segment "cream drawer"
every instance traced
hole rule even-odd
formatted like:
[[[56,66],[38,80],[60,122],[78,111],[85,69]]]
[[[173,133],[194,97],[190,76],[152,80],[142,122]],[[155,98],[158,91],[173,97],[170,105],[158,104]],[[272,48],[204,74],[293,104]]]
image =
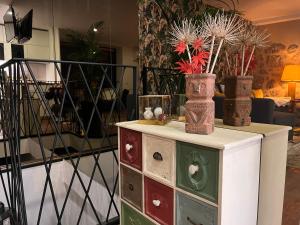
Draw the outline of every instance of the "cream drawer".
[[[162,180],[170,184],[174,184],[175,170],[175,161],[176,143],[175,141],[161,138],[160,137],[143,134],[143,155],[144,169],[144,173],[149,174],[149,175]]]

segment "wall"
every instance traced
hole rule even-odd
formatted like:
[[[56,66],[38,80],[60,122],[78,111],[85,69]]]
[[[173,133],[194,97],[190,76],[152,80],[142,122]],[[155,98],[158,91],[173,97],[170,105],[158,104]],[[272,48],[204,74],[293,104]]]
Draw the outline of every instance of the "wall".
[[[53,30],[52,28],[42,29],[33,29],[32,33],[32,37],[29,41],[24,44],[24,58],[33,59],[47,60],[52,59],[60,59],[60,51],[59,32],[57,28]],[[35,74],[37,79],[41,81],[49,81],[58,80],[57,75],[54,70],[54,65],[47,63],[31,63],[31,67]],[[0,42],[4,44],[4,59],[7,60],[12,59],[11,44],[17,43],[13,40],[10,44],[6,42],[5,30],[3,25],[0,25]]]
[[[292,21],[279,23],[261,26],[262,29],[267,29],[271,35],[270,39],[271,43],[269,47],[263,50],[258,51],[256,55],[256,71],[254,79],[254,88],[263,88],[265,95],[272,96],[287,96],[287,84],[280,81],[284,66],[288,64],[300,64],[300,20]],[[300,82],[297,85],[297,98],[300,98]]]
[[[134,66],[138,67],[138,48],[126,47],[120,47],[122,48],[117,48],[117,64],[127,65]],[[124,89],[128,89],[132,94],[132,84],[133,86],[132,77],[132,69],[128,68],[127,68],[124,75],[123,86]],[[119,71],[118,76],[119,76],[121,71]],[[137,73],[137,77],[139,77],[139,73],[138,75]],[[137,72],[138,73],[138,69]]]
[[[21,17],[25,15],[30,9],[34,8],[33,26],[38,28],[53,27],[58,27],[64,29],[70,29],[85,32],[89,26],[97,21],[105,21],[104,28],[103,26],[101,37],[104,42],[108,44],[113,43],[117,46],[137,46],[138,38],[138,7],[137,0],[25,0],[17,0],[9,1],[5,0],[7,5],[12,2],[16,13]],[[0,1],[0,13],[6,9],[1,10],[1,3],[5,4],[4,1]],[[2,18],[0,15],[0,24]]]
[[[79,175],[85,187],[88,187],[91,180],[89,195],[101,221],[105,221],[109,206],[110,196],[102,182],[98,182],[95,177],[92,181],[90,172],[95,163],[95,161],[92,156],[82,157],[84,166],[89,166],[82,170],[80,165],[78,168],[78,175],[74,177],[67,203],[64,210],[61,222],[61,224],[76,224],[81,211],[83,202],[86,196],[78,177]],[[22,169],[22,173],[28,225],[37,224],[39,210],[46,177],[45,166],[35,166],[26,169]],[[62,207],[73,176],[74,169],[68,161],[63,160],[63,161],[53,163],[51,169],[51,180],[59,214],[62,210]],[[57,218],[53,204],[52,195],[49,188],[48,188],[45,194],[40,224],[47,225],[57,224]],[[92,209],[87,201],[83,211],[82,210],[81,224],[98,224]],[[103,171],[117,171],[117,169],[111,167],[114,165],[107,163],[103,164],[103,160],[112,162],[112,153],[103,153],[99,162]],[[115,173],[112,178],[105,174],[106,181],[113,181],[107,185],[111,188],[116,178]],[[7,205],[5,194],[1,183],[0,201],[4,202]],[[112,205],[109,219],[116,217],[117,213],[114,207]],[[118,193],[116,193],[113,197],[117,207],[120,205]],[[5,173],[3,177],[7,191],[8,189],[7,174]],[[99,173],[97,168],[96,173]]]
[[[174,67],[172,52],[174,52],[172,47],[169,43],[170,37],[169,33],[172,22],[181,18],[193,18],[197,16],[199,17],[203,12],[203,4],[196,0],[183,1],[179,0],[169,0],[163,1],[162,5],[165,10],[163,13],[159,6],[154,1],[146,0],[139,4],[139,46],[140,66],[152,67],[169,68]]]
[[[54,59],[60,59],[60,51],[59,32],[58,28],[54,27],[53,22],[49,16],[41,15],[42,11],[39,7],[38,11],[34,6],[34,10],[33,23],[33,27],[38,27],[39,29],[33,28],[32,33],[32,37],[29,41],[24,44],[24,58],[37,59],[45,60]],[[47,63],[41,64],[32,63],[31,67],[35,74],[38,80],[45,81],[49,81],[58,80],[57,74],[55,72],[54,67],[55,66]],[[11,43],[17,43],[13,40],[10,44],[6,42],[5,30],[3,23],[3,15],[9,8],[8,4],[0,4],[0,42],[4,44],[4,52],[5,60],[8,60],[12,58],[11,49]],[[23,2],[18,2],[14,2],[14,7],[17,17],[23,17],[31,8],[31,4],[27,3],[26,7],[22,6]],[[49,6],[44,8],[49,11]],[[43,18],[43,23],[40,23],[41,18]],[[42,7],[46,6],[40,3]],[[45,17],[49,17],[46,20]]]

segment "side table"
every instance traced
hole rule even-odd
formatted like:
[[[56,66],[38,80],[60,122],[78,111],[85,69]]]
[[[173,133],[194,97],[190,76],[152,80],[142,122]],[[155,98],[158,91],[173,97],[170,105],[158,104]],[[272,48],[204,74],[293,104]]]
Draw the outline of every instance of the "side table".
[[[300,127],[297,127],[293,129],[294,134],[295,136],[299,136],[300,134]]]
[[[290,108],[291,112],[293,112],[294,113],[296,117],[295,126],[293,130],[294,131],[294,135],[300,135],[300,99],[293,99],[295,100],[291,100]]]

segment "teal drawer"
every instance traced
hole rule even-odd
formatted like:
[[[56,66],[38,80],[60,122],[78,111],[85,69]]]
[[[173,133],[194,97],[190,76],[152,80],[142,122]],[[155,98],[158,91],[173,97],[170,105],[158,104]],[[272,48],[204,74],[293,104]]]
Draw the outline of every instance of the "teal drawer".
[[[213,202],[217,203],[218,199],[219,165],[219,150],[182,142],[177,142],[177,149],[176,162],[177,160],[176,177],[177,177],[176,182],[177,187],[209,200]]]
[[[122,203],[121,210],[121,225],[156,225],[150,221],[139,213],[137,212],[129,206],[124,203]]]
[[[217,225],[217,216],[218,218],[217,208],[209,205],[207,203],[201,202],[181,193],[177,192],[176,197],[176,225]]]

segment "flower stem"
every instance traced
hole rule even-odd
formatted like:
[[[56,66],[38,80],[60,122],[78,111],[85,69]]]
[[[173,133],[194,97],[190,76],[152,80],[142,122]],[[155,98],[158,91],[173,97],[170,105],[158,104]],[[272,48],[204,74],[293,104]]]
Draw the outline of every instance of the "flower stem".
[[[249,66],[253,56],[255,49],[255,44],[253,47],[249,58],[248,61],[245,71],[243,75],[246,76],[246,75],[248,71]]]
[[[237,76],[238,72],[238,54],[236,54],[235,57],[235,76]]]
[[[229,73],[233,72],[231,70],[231,65],[230,65],[228,52],[225,50],[226,61],[227,63]]]
[[[192,63],[191,53],[190,52],[188,44],[186,44],[186,47],[189,59],[190,63]]]
[[[243,45],[242,50],[242,57],[241,72],[241,76],[245,75],[244,74],[244,68],[245,54],[245,45]]]
[[[212,42],[211,43],[209,56],[207,65],[206,69],[206,73],[210,72],[209,71],[209,69],[212,57],[214,45],[215,40],[215,36],[216,35],[212,36]]]
[[[222,38],[219,44],[217,52],[214,58],[214,61],[212,67],[210,71],[210,73],[213,73],[214,68],[218,57],[223,43],[224,42],[224,38]]]

